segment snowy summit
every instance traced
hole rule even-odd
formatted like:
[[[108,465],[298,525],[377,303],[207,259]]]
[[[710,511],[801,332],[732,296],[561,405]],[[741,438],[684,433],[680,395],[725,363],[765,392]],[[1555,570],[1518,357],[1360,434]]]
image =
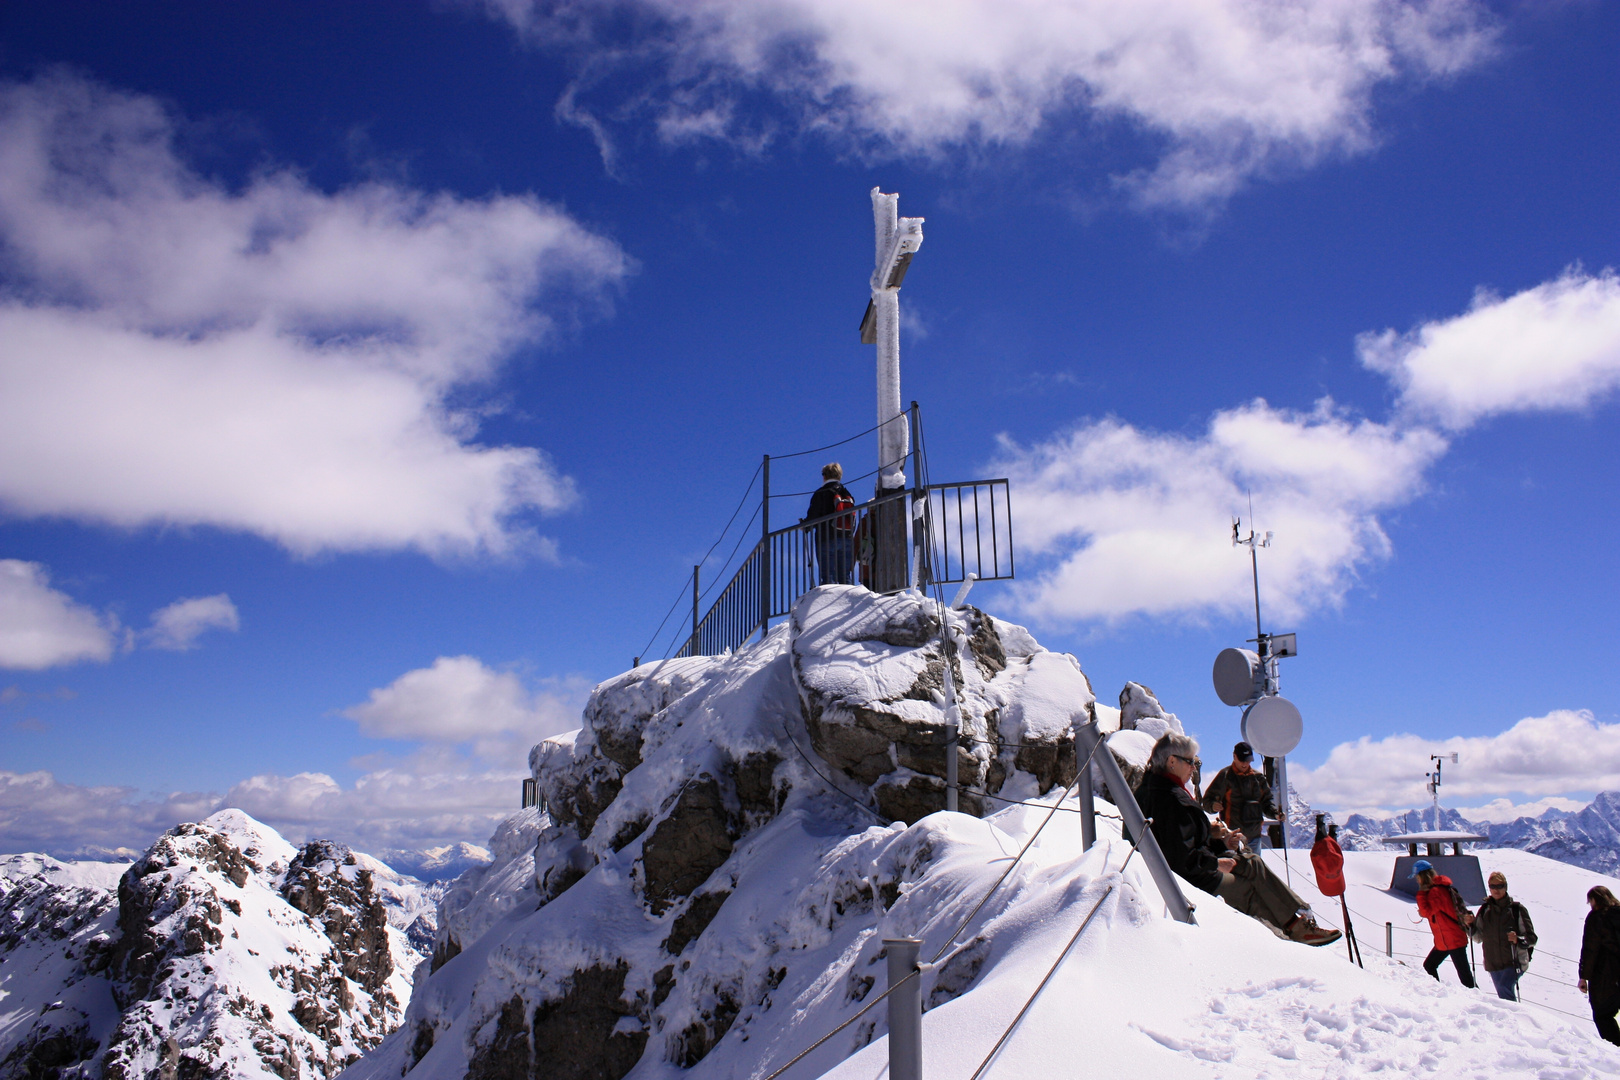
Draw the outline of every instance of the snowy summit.
[[[346,1080],[637,1077],[765,1078],[788,1066],[782,1080],[822,1076],[868,1080],[887,1067],[884,1005],[810,1049],[884,989],[883,939],[923,940],[924,1074],[966,1078],[988,1054],[1062,955],[1053,977],[983,1076],[1072,1075],[1081,1050],[1086,1074],[1155,1077],[1406,1074],[1545,1078],[1620,1072],[1620,1054],[1596,1039],[1587,1022],[1439,983],[1367,945],[1363,970],[1338,951],[1295,944],[1189,886],[1198,925],[1171,922],[1149,876],[1104,803],[1097,845],[1084,852],[1073,801],[1058,804],[1076,775],[1072,723],[1097,717],[1121,766],[1140,765],[1142,744],[1181,725],[1145,688],[1126,689],[1124,713],[1098,707],[1076,659],[1044,650],[1026,630],[972,609],[944,613],[961,652],[946,657],[938,605],[914,594],[880,597],[851,586],[814,589],[761,641],[730,654],[645,665],[596,687],[580,730],[542,742],[530,756],[544,806],[512,815],[493,840],[494,863],[466,874],[445,897],[432,970],[417,979],[401,1027],[344,1075]],[[941,813],[943,704],[939,677],[949,661],[962,690],[961,778],[978,793],[959,814]]]

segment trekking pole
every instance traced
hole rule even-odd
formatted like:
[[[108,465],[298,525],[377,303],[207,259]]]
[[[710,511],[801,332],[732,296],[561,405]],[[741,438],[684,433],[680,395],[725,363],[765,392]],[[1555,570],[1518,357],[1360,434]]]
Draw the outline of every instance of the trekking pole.
[[[1340,898],[1343,913],[1346,939],[1351,961],[1363,967],[1359,953],[1359,944],[1356,939],[1345,895],[1341,893]]]

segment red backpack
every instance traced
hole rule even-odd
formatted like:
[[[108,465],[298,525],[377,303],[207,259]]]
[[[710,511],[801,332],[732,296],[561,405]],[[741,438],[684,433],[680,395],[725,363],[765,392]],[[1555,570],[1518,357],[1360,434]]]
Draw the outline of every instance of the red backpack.
[[[854,501],[850,495],[841,492],[834,494],[834,512],[837,516],[833,518],[833,526],[837,531],[845,533],[853,533],[857,526]]]

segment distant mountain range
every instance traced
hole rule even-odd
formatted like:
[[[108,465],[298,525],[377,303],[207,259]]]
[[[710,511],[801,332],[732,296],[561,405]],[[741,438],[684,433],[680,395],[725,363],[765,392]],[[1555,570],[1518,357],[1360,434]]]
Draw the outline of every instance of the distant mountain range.
[[[1506,823],[1472,822],[1454,810],[1441,809],[1439,829],[1477,833],[1489,838],[1488,846],[1516,848],[1558,861],[1607,874],[1620,874],[1620,791],[1600,792],[1587,807],[1574,813],[1550,808],[1537,817],[1522,817]],[[1435,829],[1433,809],[1409,810],[1389,818],[1376,818],[1353,813],[1340,822],[1339,842],[1345,850],[1386,850],[1385,837]],[[1290,810],[1292,844],[1309,846],[1313,832],[1313,811],[1295,792]]]
[[[493,859],[492,853],[484,847],[465,842],[422,849],[394,849],[381,851],[374,856],[397,872],[427,883],[451,881],[473,867],[487,866]]]

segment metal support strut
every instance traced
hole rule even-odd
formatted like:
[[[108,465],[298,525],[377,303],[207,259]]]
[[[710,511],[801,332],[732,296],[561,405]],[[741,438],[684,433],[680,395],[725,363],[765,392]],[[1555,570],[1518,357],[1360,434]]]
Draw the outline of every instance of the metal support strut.
[[[1188,902],[1139,808],[1113,754],[1105,745],[1099,746],[1104,740],[1093,719],[1088,714],[1083,722],[1077,718],[1074,727],[1076,740],[1077,760],[1084,761],[1089,757],[1098,765],[1110,793],[1115,800],[1125,826],[1130,835],[1138,840],[1138,849],[1154,880],[1172,918],[1180,922],[1196,925],[1192,905]]]

